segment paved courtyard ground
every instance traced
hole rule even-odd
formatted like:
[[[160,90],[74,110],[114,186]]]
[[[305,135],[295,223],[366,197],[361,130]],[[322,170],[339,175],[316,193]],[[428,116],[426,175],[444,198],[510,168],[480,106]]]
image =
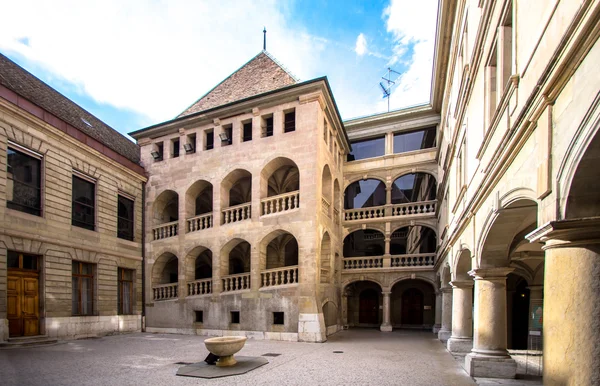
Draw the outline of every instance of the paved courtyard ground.
[[[433,334],[428,332],[396,331],[389,333],[382,333],[376,330],[348,330],[330,336],[328,342],[319,344],[249,340],[240,354],[246,356],[261,356],[268,353],[281,354],[274,357],[267,357],[269,364],[243,375],[217,379],[203,379],[176,376],[177,369],[185,364],[202,361],[208,353],[203,344],[204,336],[139,333],[65,342],[50,346],[0,350],[0,385],[194,385],[198,384],[215,385],[428,385],[476,385]]]

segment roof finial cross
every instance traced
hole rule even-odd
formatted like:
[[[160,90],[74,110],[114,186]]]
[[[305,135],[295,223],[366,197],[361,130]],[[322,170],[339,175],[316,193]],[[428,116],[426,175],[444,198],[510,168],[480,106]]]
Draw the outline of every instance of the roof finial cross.
[[[263,32],[264,36],[263,45],[263,50],[266,51],[266,34],[267,32],[266,27],[264,27]]]

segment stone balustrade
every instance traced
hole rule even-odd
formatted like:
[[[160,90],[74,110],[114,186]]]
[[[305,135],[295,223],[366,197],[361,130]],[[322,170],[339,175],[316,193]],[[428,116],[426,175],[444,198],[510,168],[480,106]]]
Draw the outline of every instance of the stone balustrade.
[[[299,207],[299,190],[295,191],[278,195],[269,197],[261,200],[261,215],[267,215],[291,210]]]
[[[223,220],[222,223],[224,224],[228,224],[241,221],[246,220],[251,218],[251,202],[227,208],[222,211]]]
[[[178,235],[178,221],[166,223],[152,228],[153,238],[154,241],[168,238],[173,237]]]
[[[201,279],[190,282],[187,283],[188,289],[188,296],[199,295],[212,294],[212,279],[210,278],[208,279]]]
[[[391,256],[391,267],[414,267],[433,266],[434,264],[435,254],[434,253],[430,254],[423,254],[403,255]]]
[[[330,216],[330,209],[331,205],[328,200],[326,200],[323,196],[322,199],[322,211],[325,215]]]
[[[250,273],[242,273],[244,274],[229,275],[222,278],[222,282],[223,286],[222,288],[222,292],[229,292],[250,289]]]
[[[347,221],[361,220],[377,218],[381,218],[385,217],[385,206],[378,206],[376,207],[372,207],[356,209],[346,209],[344,212],[344,220]]]
[[[379,256],[380,257],[369,257],[347,258],[343,258],[343,269],[347,270],[356,269],[383,268],[383,257]]]
[[[202,230],[213,227],[213,213],[207,213],[190,218],[186,220],[187,224],[187,232],[194,232]]]
[[[299,282],[298,277],[298,265],[294,266],[289,266],[285,267],[266,270],[261,272],[261,287],[271,287],[290,284],[296,284]]]
[[[156,285],[152,287],[153,293],[153,301],[159,301],[173,299],[177,299],[178,295],[178,283],[170,283],[166,284]]]
[[[426,213],[434,214],[436,209],[436,200],[428,201],[393,205],[391,209],[392,212],[392,216],[403,216],[421,214],[428,214]]]

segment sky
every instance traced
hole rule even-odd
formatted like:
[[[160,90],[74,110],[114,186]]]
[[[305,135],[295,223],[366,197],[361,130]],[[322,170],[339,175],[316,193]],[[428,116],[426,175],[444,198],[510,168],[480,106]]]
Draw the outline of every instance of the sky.
[[[387,111],[388,105],[379,84],[391,68],[393,84],[389,101],[391,110],[429,102],[437,7],[437,0],[336,0],[219,0],[213,1],[187,0],[53,0],[0,0],[3,18],[0,24],[0,52],[123,134],[174,118],[200,97],[261,51],[263,46],[263,27],[267,28],[267,51],[297,77],[304,80],[327,76],[343,120]]]

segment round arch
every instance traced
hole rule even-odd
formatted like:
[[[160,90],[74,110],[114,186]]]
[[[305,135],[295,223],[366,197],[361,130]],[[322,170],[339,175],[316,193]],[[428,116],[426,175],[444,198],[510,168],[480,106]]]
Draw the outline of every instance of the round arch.
[[[190,281],[212,277],[212,251],[207,247],[199,245],[192,248],[185,254],[185,275],[186,281]],[[206,267],[210,268],[208,271]]]
[[[344,238],[343,245],[343,257],[348,258],[352,257],[383,256],[385,252],[385,238],[384,233],[378,230],[364,229],[359,229],[350,233]]]
[[[435,287],[430,280],[425,280],[421,278],[404,277],[394,282],[390,289],[390,317],[393,326],[398,327],[423,328],[421,329],[431,328],[435,322]]]
[[[186,217],[188,218],[203,214],[212,212],[213,208],[213,185],[209,182],[205,180],[197,180],[186,190],[185,197],[185,207]]]
[[[299,244],[296,237],[289,231],[281,229],[277,229],[265,235],[259,243],[260,270],[279,268],[287,266],[297,266],[299,257]]]
[[[164,190],[157,196],[152,205],[153,207],[153,224],[156,225],[177,221],[179,217],[179,198],[178,193],[172,190]]]
[[[357,209],[381,206],[386,204],[386,183],[381,181],[380,179],[361,179],[350,184],[345,188],[344,195],[344,209]]]
[[[230,275],[233,267],[234,271],[240,268],[249,268],[250,260],[250,252],[251,246],[249,242],[241,238],[233,238],[223,245],[220,251],[220,272],[222,277]],[[230,260],[232,257],[236,265],[235,267],[231,266]],[[232,252],[235,255],[231,256]]]
[[[381,182],[385,185],[387,186],[386,178],[367,174],[365,179],[365,175],[361,176],[354,177],[348,180],[346,180],[346,183],[344,187],[344,191],[352,184],[358,181],[367,180],[377,180]]]
[[[460,281],[472,280],[468,273],[472,268],[472,257],[470,249],[462,249],[457,252],[456,258],[452,269],[453,275],[453,280],[462,280]]]
[[[437,235],[434,229],[425,225],[410,225],[396,228],[390,235],[390,255],[419,254],[432,254],[436,252],[437,246]]]
[[[260,196],[264,198],[299,190],[300,188],[300,178],[299,169],[296,163],[292,159],[285,157],[279,156],[270,160],[262,168],[260,176]]]
[[[391,185],[391,204],[400,204],[425,201],[431,201],[436,199],[437,187],[437,182],[435,177],[433,174],[425,172],[412,172],[408,173],[405,173],[394,179]]]
[[[235,169],[227,174],[221,181],[221,208],[225,208],[238,205],[249,202],[251,202],[252,184],[252,174],[248,171],[244,169]]]
[[[178,276],[179,266],[178,258],[175,254],[168,252],[164,252],[156,259],[152,267],[152,285],[166,284],[173,283],[177,283],[179,278]]]

